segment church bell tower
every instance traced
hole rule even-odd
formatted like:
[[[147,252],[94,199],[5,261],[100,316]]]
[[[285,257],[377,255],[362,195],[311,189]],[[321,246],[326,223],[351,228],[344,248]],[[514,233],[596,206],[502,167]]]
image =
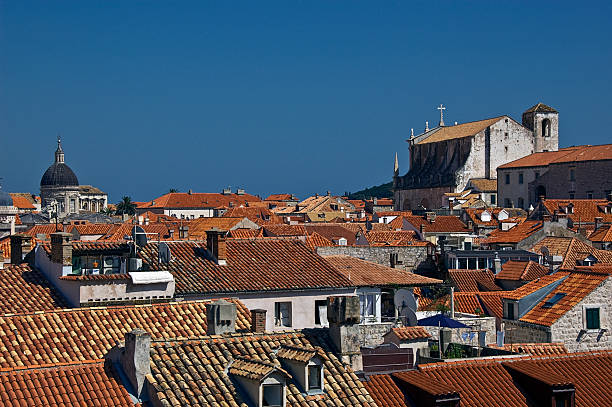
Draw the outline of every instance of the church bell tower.
[[[557,151],[559,142],[558,125],[558,112],[553,108],[542,103],[538,103],[524,112],[522,116],[522,125],[533,132],[534,140],[534,152],[553,151]]]

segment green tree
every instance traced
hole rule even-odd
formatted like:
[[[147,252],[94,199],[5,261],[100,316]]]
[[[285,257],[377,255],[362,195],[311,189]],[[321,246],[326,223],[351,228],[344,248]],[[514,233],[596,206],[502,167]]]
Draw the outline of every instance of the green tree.
[[[120,215],[124,214],[133,215],[135,214],[136,205],[132,202],[130,197],[128,196],[124,196],[120,202],[116,205],[116,214]]]

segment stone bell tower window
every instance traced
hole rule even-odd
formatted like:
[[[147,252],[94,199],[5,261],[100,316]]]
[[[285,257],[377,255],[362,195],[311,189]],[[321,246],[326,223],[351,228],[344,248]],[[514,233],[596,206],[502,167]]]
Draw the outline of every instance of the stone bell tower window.
[[[544,119],[542,122],[542,137],[550,137],[551,135],[551,123],[549,119]]]

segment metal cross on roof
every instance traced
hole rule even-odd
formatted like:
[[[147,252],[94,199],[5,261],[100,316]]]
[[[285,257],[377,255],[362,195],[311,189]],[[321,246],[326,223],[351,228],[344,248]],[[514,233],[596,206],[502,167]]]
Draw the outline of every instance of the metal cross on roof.
[[[447,109],[442,105],[444,104],[440,104],[440,106],[436,109],[440,111],[440,121],[439,126],[444,126],[443,113],[444,109],[445,110]]]

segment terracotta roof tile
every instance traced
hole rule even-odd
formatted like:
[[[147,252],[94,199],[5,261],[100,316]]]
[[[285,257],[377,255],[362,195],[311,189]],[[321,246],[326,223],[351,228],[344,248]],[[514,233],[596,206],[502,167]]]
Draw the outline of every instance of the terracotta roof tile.
[[[417,144],[422,144],[431,143],[448,140],[473,136],[492,125],[503,119],[506,116],[500,116],[494,118],[460,124],[452,126],[437,127],[428,132],[430,135],[423,139],[417,142]]]
[[[599,263],[612,264],[612,252],[605,250],[597,249],[575,238],[563,237],[552,237],[550,236],[543,239],[530,248],[531,252],[541,253],[543,248],[546,247],[551,256],[563,256],[563,261],[559,268],[572,270],[582,261],[590,255],[594,256]]]
[[[325,260],[340,273],[350,280],[353,285],[360,286],[365,286],[376,287],[396,285],[405,286],[425,286],[443,283],[441,280],[431,278],[398,269],[392,268],[363,260],[354,257],[344,256],[326,256]]]
[[[412,327],[408,327],[392,328],[391,332],[397,336],[399,340],[403,340],[426,339],[432,336],[423,327],[419,326],[414,326]]]
[[[572,309],[590,293],[610,277],[608,274],[604,274],[583,272],[571,272],[557,287],[539,302],[539,303],[520,318],[521,321],[528,322],[540,325],[550,326],[554,323],[567,312]],[[564,296],[551,306],[546,306],[547,301],[558,293]]]
[[[304,236],[307,234],[304,225],[293,225],[279,224],[277,225],[266,225],[263,227],[265,236]]]
[[[591,242],[604,243],[612,242],[612,225],[605,225],[592,232],[589,236],[589,239]]]
[[[262,228],[258,229],[252,229],[241,228],[237,229],[234,229],[230,231],[229,230],[228,237],[233,238],[243,239],[250,238],[263,237],[263,230]]]
[[[506,350],[512,352],[525,353],[536,356],[559,355],[567,354],[568,350],[563,343],[514,343],[512,344],[504,344],[503,346],[499,347],[495,344],[488,345],[489,347]]]
[[[456,216],[449,216],[443,215],[441,216],[436,216],[435,221],[431,222],[427,221],[424,216],[405,216],[405,219],[419,231],[422,224],[423,225],[425,233],[450,233],[454,232],[459,233],[469,233],[470,231],[464,223]]]
[[[231,201],[235,206],[245,205],[249,202],[254,201],[262,201],[258,197],[248,194],[239,195],[235,194],[207,193],[169,193],[156,198],[149,202],[140,203],[139,208],[206,208],[229,207]]]
[[[370,231],[366,233],[366,238],[371,246],[407,246],[412,245],[412,243],[419,240],[415,231],[409,230],[411,231]]]
[[[542,228],[544,222],[538,221],[525,221],[525,222],[518,224],[510,229],[505,231],[498,229],[492,231],[487,239],[484,239],[483,243],[488,244],[513,243],[515,244],[520,242],[533,234]]]
[[[134,407],[134,403],[111,364],[102,360],[95,360],[79,364],[57,365],[41,368],[7,370],[0,372],[0,406],[31,406],[35,405],[56,406],[83,406],[88,405],[126,407]]]
[[[549,269],[545,266],[531,261],[526,262],[524,261],[518,261],[510,260],[502,265],[502,269],[495,277],[495,279],[500,280],[523,281],[531,281],[541,277],[549,273]]]
[[[557,151],[540,152],[531,154],[498,167],[498,169],[514,168],[531,167],[546,166],[558,159],[580,148],[578,147],[569,147],[567,148],[562,148]]]
[[[457,289],[459,291],[475,292],[482,291],[499,291],[503,289],[495,284],[495,276],[489,269],[481,270],[456,270],[450,269],[448,271],[450,279]]]
[[[42,273],[35,269],[30,268],[26,263],[21,265],[15,265],[6,267],[0,271],[0,296],[2,300],[0,303],[0,314],[16,313],[40,311],[67,308],[69,305],[64,298],[55,287],[49,283]]]
[[[301,332],[289,331],[284,333],[248,334],[219,337],[209,337],[198,340],[176,340],[165,342],[153,342],[151,347],[152,363],[152,386],[158,398],[177,406],[201,405],[240,406],[251,405],[245,393],[236,389],[236,379],[233,375],[257,380],[276,369],[283,371],[279,359],[275,357],[285,349],[292,348],[314,348],[319,349],[317,354],[324,364],[324,393],[320,395],[305,396],[294,378],[287,381],[287,406],[319,407],[332,406],[342,407],[359,405],[376,407],[370,395],[354,373],[334,355],[330,339],[324,331],[308,334]]]
[[[555,273],[543,276],[524,285],[514,290],[510,291],[504,291],[503,298],[518,300],[539,290],[568,276],[570,273],[563,271],[559,271]]]
[[[270,290],[287,290],[317,288],[329,288],[352,287],[351,282],[335,270],[322,258],[310,250],[301,242],[295,239],[284,239],[262,238],[260,239],[228,239],[226,243],[227,251],[227,265],[218,265],[210,257],[203,242],[186,241],[182,242],[168,242],[172,257],[170,264],[158,264],[158,245],[154,243],[148,244],[138,254],[151,270],[168,270],[174,275],[177,295],[194,294],[228,293]]]
[[[185,302],[148,305],[84,308],[0,316],[0,368],[12,368],[20,366],[39,366],[44,364],[76,362],[103,358],[108,350],[124,339],[124,334],[136,328],[144,329],[151,334],[154,339],[184,337],[200,337],[207,334],[206,305],[209,301],[187,301]],[[237,304],[237,330],[248,330],[250,326],[250,314],[244,305],[235,299],[228,300]]]

